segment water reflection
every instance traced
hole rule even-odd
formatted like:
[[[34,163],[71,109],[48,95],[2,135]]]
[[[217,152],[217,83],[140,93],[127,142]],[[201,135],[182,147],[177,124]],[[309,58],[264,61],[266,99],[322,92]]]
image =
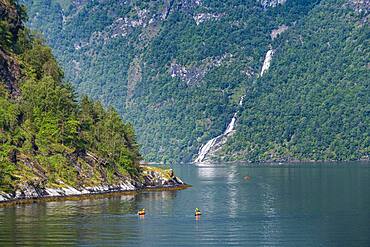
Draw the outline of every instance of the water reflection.
[[[279,233],[280,227],[277,220],[275,220],[276,215],[277,215],[275,207],[275,200],[276,200],[274,191],[270,184],[266,183],[261,186],[263,191],[262,196],[262,206],[264,213],[265,219],[263,222],[263,231],[264,241],[267,243],[271,243],[273,239],[279,239]]]
[[[220,173],[222,169],[219,168],[221,167],[213,166],[198,166],[197,168],[199,178],[204,179],[209,179],[210,181],[217,176],[217,173]]]
[[[239,165],[211,167],[180,166],[175,168],[178,175],[191,184],[192,188],[182,191],[164,191],[146,192],[135,195],[116,196],[104,199],[42,203],[10,208],[0,208],[0,246],[13,246],[17,244],[21,246],[57,245],[98,246],[196,246],[200,245],[217,246],[254,246],[258,245],[273,246],[322,246],[370,246],[369,208],[370,202],[370,165],[336,165],[310,165],[271,166],[243,166]],[[146,208],[147,213],[144,219],[135,214],[140,208]],[[194,215],[195,206],[202,210],[202,215],[198,219]],[[249,176],[250,180],[245,180],[244,176]]]
[[[238,209],[238,207],[239,209],[237,197],[238,199],[238,188],[237,183],[239,176],[237,172],[237,167],[235,166],[231,166],[228,173],[227,178],[227,182],[228,194],[229,198],[228,201],[229,205],[228,207],[229,211],[228,213],[231,218],[233,218],[237,217]]]

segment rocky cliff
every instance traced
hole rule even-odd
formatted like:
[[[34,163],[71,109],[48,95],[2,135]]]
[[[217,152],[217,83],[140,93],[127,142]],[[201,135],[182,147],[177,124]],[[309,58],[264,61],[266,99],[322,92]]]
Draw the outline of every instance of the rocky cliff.
[[[113,183],[114,184],[104,183],[93,186],[88,186],[81,184],[78,186],[72,186],[64,184],[61,180],[57,187],[48,187],[40,181],[40,182],[35,181],[26,183],[19,186],[17,190],[11,193],[8,193],[0,191],[0,203],[21,202],[24,200],[33,200],[38,199],[68,197],[85,196],[110,193],[137,191],[145,189],[183,188],[186,186],[181,179],[175,176],[172,169],[166,170],[158,168],[143,166],[142,168],[142,177],[133,179],[131,178],[121,178]]]
[[[1,31],[0,52],[0,79],[7,89],[12,97],[19,96],[19,88],[18,81],[20,78],[21,74],[19,61],[12,54],[15,48],[15,44],[19,33],[22,29],[22,25],[21,16],[23,12],[22,8],[18,7],[18,8],[7,1],[0,1],[0,27]]]
[[[4,201],[45,197],[66,196],[142,189],[148,187],[159,187],[176,186],[183,183],[170,171],[140,166],[141,157],[133,128],[131,124],[122,120],[114,108],[106,109],[98,102],[85,97],[78,99],[72,87],[64,80],[63,73],[54,57],[50,48],[46,46],[40,36],[32,33],[23,25],[26,18],[23,7],[13,0],[0,0],[0,80],[0,199]]]

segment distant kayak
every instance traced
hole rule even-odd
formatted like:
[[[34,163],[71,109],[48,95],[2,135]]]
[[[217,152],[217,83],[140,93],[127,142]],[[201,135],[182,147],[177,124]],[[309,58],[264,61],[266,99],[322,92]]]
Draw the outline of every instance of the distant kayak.
[[[195,211],[195,216],[200,216],[201,214],[201,210],[198,208],[196,208]]]

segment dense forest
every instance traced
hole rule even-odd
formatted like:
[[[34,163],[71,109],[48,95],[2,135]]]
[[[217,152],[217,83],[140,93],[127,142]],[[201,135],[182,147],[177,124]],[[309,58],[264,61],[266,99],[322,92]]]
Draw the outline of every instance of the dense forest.
[[[105,183],[111,183],[120,178],[138,176],[139,170],[138,164],[141,159],[133,128],[131,124],[123,122],[117,112],[112,108],[105,109],[103,105],[86,97],[82,97],[78,100],[72,86],[64,80],[63,70],[59,66],[52,54],[51,50],[38,35],[31,32],[24,25],[27,19],[25,8],[12,0],[0,0],[0,142],[0,191],[11,192],[28,184],[38,184],[42,187],[56,187],[61,185],[78,186],[93,186]]]
[[[368,18],[369,6],[365,6],[358,5],[359,9],[346,8],[345,2],[332,0],[321,2],[309,15],[296,24],[296,28],[287,33],[283,38],[273,43],[277,51],[269,72],[266,76],[257,80],[255,85],[248,90],[244,109],[241,117],[238,131],[223,149],[224,155],[227,159],[260,161],[261,160],[343,160],[369,159],[370,149],[370,76],[369,69],[370,45],[369,41],[370,33]]]
[[[75,87],[79,94],[86,94],[103,102],[104,107],[115,107],[123,119],[132,122],[142,146],[141,150],[146,160],[157,161],[193,161],[199,148],[208,140],[222,133],[236,110],[240,110],[235,133],[215,155],[213,159],[259,161],[276,160],[347,160],[367,158],[369,154],[369,49],[368,1],[350,0],[307,0],[269,1],[247,0],[210,1],[206,0],[121,1],[23,0],[29,10],[29,27],[42,32],[66,71],[66,77]],[[261,78],[260,73],[266,52],[272,48],[275,54],[269,71]],[[241,95],[246,95],[244,106],[237,106]]]

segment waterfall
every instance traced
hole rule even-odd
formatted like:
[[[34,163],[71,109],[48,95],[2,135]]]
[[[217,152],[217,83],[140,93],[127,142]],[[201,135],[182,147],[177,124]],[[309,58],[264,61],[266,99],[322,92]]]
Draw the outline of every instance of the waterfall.
[[[242,106],[244,99],[246,95],[245,95],[241,96],[241,97],[239,101],[239,106]]]
[[[199,149],[198,155],[194,162],[197,163],[202,163],[205,159],[207,155],[215,145],[219,143],[224,137],[228,138],[227,137],[234,132],[235,125],[239,111],[239,108],[234,114],[225,131],[220,135],[210,140],[204,145]],[[269,69],[273,55],[274,55],[274,51],[275,50],[272,49],[268,50],[265,56],[264,62],[261,70],[260,74],[261,78],[265,72]],[[240,108],[243,104],[244,99],[246,95],[242,95],[240,99],[238,104]]]
[[[273,55],[274,55],[274,51],[275,50],[271,49],[266,53],[263,65],[261,70],[260,74],[261,78],[265,72],[269,69]]]
[[[226,135],[234,130],[235,122],[236,122],[237,112],[236,112],[231,120],[223,134],[224,135]]]
[[[205,145],[201,147],[199,153],[198,151],[198,156],[195,160],[194,162],[197,163],[199,163],[203,161],[210,150],[214,145],[216,143],[216,139],[220,137],[221,136],[218,136],[208,141]]]
[[[206,157],[206,156],[215,145],[224,137],[226,137],[234,131],[235,125],[239,111],[236,111],[233,116],[226,129],[222,134],[208,141],[205,145],[201,147],[198,153],[198,157],[196,158],[194,162],[196,163],[200,163],[203,162]],[[245,95],[243,95],[240,99],[238,105],[241,106],[242,106]]]

